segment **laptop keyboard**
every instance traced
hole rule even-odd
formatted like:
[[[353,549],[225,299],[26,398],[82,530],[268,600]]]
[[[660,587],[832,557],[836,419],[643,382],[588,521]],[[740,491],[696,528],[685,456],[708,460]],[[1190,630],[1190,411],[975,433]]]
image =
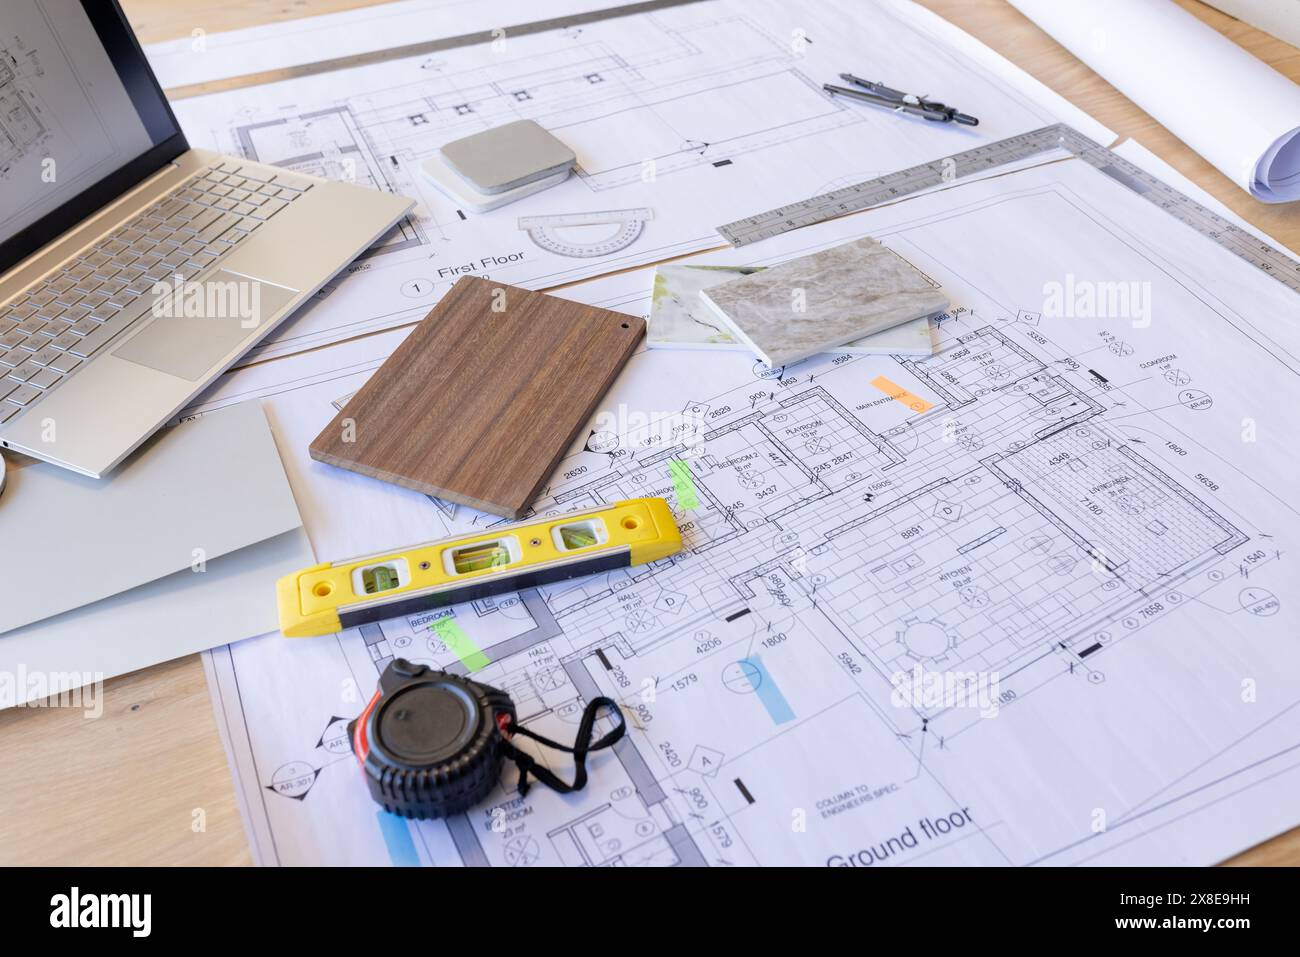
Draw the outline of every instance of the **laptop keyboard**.
[[[81,369],[105,344],[148,314],[155,283],[171,283],[178,274],[184,282],[208,270],[248,236],[311,187],[313,182],[295,174],[225,162],[214,165],[167,195],[85,251],[83,255],[0,308],[0,425],[36,403],[47,393]]]

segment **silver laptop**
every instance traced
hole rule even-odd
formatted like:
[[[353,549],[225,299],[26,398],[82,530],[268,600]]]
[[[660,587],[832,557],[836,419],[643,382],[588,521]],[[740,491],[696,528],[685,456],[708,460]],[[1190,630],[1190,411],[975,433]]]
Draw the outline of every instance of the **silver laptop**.
[[[405,198],[189,147],[116,0],[6,0],[0,7],[0,445],[94,477],[101,477],[401,218],[414,204]]]

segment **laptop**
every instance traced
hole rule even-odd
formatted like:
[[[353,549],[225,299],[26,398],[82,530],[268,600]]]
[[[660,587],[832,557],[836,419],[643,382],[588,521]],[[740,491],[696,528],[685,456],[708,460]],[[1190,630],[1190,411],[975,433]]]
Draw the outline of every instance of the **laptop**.
[[[414,203],[407,198],[190,147],[116,0],[6,0],[0,7],[0,446],[99,479],[407,213]]]

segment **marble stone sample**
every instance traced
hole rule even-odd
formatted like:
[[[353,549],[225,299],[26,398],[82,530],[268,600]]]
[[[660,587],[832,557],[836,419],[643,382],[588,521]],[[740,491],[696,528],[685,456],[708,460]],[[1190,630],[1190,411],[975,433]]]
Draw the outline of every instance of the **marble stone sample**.
[[[669,264],[656,267],[652,296],[651,312],[647,320],[647,347],[653,349],[689,349],[751,352],[750,348],[732,335],[727,325],[700,300],[699,291],[740,277],[762,271],[762,266],[714,266],[679,264]],[[894,355],[929,356],[938,350],[937,326],[928,318],[922,317],[839,347],[833,351],[861,355]]]
[[[807,255],[701,291],[700,298],[769,368],[788,365],[892,327],[945,311],[950,304],[946,296],[909,263],[874,239],[869,237]]]

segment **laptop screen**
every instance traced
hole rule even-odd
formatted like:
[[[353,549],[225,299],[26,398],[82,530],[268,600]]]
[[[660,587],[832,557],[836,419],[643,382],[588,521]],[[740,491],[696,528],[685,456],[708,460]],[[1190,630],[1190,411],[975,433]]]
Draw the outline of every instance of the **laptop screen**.
[[[187,148],[171,110],[115,0],[5,0],[0,5],[0,272],[11,266],[121,194]]]

